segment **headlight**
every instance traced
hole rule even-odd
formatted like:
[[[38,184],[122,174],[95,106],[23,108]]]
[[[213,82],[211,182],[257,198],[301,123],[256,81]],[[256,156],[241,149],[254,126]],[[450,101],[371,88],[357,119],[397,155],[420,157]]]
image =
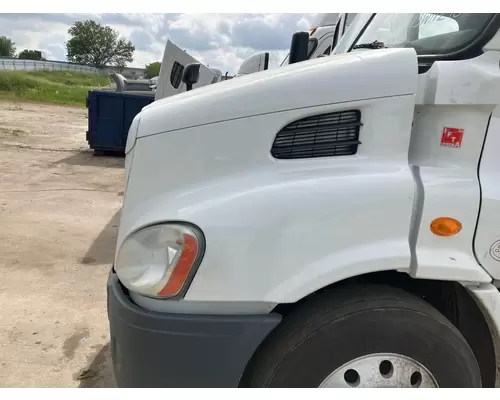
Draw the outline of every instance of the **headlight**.
[[[178,296],[187,285],[201,259],[204,245],[202,234],[197,228],[187,225],[174,223],[151,226],[138,231],[128,237],[119,249],[115,264],[115,270],[122,284],[133,292],[152,297],[168,298]]]

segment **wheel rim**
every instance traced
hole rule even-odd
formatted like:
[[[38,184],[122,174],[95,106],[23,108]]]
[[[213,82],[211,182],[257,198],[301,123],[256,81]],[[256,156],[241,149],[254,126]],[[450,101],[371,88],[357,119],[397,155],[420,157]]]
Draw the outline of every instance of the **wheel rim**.
[[[321,383],[320,388],[372,388],[376,387],[385,388],[438,388],[436,380],[427,368],[417,361],[409,357],[397,354],[387,353],[379,353],[360,357],[346,363],[334,371]]]

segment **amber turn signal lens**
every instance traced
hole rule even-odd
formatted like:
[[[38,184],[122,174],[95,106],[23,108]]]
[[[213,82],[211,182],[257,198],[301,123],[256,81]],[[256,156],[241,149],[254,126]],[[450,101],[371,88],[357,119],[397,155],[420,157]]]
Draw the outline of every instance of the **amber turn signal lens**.
[[[458,233],[462,228],[462,224],[458,220],[448,217],[440,217],[433,220],[430,226],[431,232],[439,236],[452,236]]]
[[[193,235],[184,234],[184,246],[180,257],[172,272],[168,281],[163,289],[158,294],[158,296],[170,297],[178,295],[185,283],[198,254],[198,242],[195,236]]]

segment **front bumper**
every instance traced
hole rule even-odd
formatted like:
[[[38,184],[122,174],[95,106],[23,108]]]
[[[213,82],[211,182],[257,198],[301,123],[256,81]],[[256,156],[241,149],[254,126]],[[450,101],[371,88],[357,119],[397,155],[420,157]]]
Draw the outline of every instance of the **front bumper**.
[[[107,283],[108,303],[108,315],[110,327],[112,361],[118,387],[238,387],[241,378],[246,366],[254,352],[267,336],[281,322],[281,316],[277,314],[244,316],[167,314],[149,311],[139,307],[132,302],[112,270]]]

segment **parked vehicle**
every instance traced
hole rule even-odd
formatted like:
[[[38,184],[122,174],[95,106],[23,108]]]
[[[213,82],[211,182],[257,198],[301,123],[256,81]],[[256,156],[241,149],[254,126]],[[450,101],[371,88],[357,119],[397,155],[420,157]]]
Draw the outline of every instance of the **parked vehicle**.
[[[310,31],[310,36],[308,44],[308,59],[316,58],[325,55],[329,55],[332,50],[350,25],[357,14],[320,14],[317,20]],[[181,82],[177,85],[182,74],[183,68],[190,63],[199,63],[196,59],[170,41],[168,41],[165,50],[162,65],[163,71],[160,75],[159,85],[163,87],[164,92],[158,95],[157,99],[165,97],[185,91],[185,87]],[[242,63],[235,77],[246,75],[257,72],[267,70],[269,66],[270,55],[269,52],[261,52],[251,56]],[[200,63],[203,67],[197,87],[203,86],[221,81],[221,71],[206,67]],[[288,64],[288,54],[281,64],[281,66]],[[209,69],[214,73],[210,75]]]
[[[113,363],[118,386],[140,387],[494,387],[500,328],[500,262],[500,196],[498,183],[500,132],[500,14],[425,13],[417,14],[358,14],[331,56],[307,60],[307,33],[295,34],[290,49],[291,64],[198,89],[152,103],[133,120],[127,141],[126,185],[114,263],[108,282],[108,308]],[[196,68],[188,68],[183,80],[187,86],[197,81]]]
[[[186,88],[182,81],[182,76],[184,68],[188,63],[200,63],[200,74],[199,79],[194,88],[196,88],[220,81],[221,71],[207,67],[169,40],[168,39],[165,49],[156,88],[155,100],[161,99],[175,95],[184,92]]]

